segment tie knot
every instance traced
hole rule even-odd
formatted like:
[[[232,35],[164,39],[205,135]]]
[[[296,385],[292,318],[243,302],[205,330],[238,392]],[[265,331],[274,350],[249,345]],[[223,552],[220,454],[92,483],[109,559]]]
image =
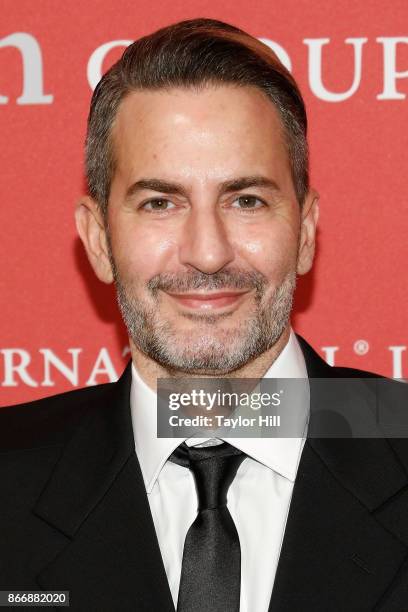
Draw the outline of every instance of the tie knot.
[[[197,490],[198,502],[198,511],[214,509],[221,506],[225,506],[227,502],[227,492],[235,476],[239,466],[246,456],[243,452],[227,443],[223,443],[215,446],[199,447],[188,447],[184,441],[172,454],[168,459],[190,469],[194,477]]]

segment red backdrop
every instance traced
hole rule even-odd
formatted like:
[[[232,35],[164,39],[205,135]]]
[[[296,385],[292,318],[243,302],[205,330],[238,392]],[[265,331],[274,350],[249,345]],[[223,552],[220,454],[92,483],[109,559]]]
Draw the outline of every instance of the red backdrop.
[[[3,0],[0,39],[1,188],[0,363],[0,405],[15,403],[90,384],[106,382],[120,373],[126,360],[126,336],[118,316],[112,289],[95,280],[74,231],[73,210],[83,188],[83,143],[92,84],[97,78],[102,45],[114,41],[131,41],[166,24],[188,18],[204,16],[226,20],[280,46],[279,53],[290,64],[304,94],[309,114],[312,182],[321,194],[321,217],[316,268],[299,284],[294,325],[330,362],[378,371],[388,376],[408,377],[408,285],[407,278],[408,244],[407,152],[408,148],[408,3],[404,0],[352,2],[348,0],[259,0],[254,4],[238,0],[222,2],[196,0],[164,2],[115,0],[72,0],[68,3]],[[103,71],[117,58],[123,47],[112,48],[102,60]]]

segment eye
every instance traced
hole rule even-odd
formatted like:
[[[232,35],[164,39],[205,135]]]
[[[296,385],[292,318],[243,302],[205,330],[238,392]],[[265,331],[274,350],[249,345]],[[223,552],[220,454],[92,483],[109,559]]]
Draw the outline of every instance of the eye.
[[[156,212],[165,211],[169,210],[169,204],[174,207],[174,204],[168,200],[163,198],[155,198],[157,199],[152,199],[145,202],[141,207],[149,212]]]
[[[265,206],[265,202],[259,198],[255,196],[246,195],[242,195],[235,199],[234,202],[238,202],[240,204],[237,206],[232,206],[233,208],[237,208],[248,211],[248,212],[252,212],[256,210]]]

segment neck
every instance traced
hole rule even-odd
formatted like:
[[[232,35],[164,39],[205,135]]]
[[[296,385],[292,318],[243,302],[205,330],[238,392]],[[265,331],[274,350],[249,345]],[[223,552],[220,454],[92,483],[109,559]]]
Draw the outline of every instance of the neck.
[[[271,348],[243,366],[233,371],[226,373],[213,375],[197,374],[191,374],[185,371],[171,370],[161,365],[139,350],[130,339],[130,345],[132,360],[138,372],[142,379],[153,391],[157,392],[157,378],[164,378],[178,377],[187,378],[262,378],[280,354],[288,342],[290,334],[290,327],[289,323],[277,341]]]

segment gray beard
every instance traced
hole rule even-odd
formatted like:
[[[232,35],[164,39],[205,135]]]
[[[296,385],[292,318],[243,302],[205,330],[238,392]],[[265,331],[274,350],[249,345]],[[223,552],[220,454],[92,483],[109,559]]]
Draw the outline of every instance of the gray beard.
[[[197,271],[188,271],[182,276],[167,274],[157,275],[147,283],[147,287],[157,306],[151,306],[135,297],[135,291],[131,284],[122,282],[112,256],[111,263],[115,280],[118,304],[130,338],[139,350],[170,372],[179,372],[194,376],[205,375],[215,376],[227,374],[242,367],[274,346],[288,324],[293,302],[293,297],[296,284],[296,272],[293,270],[288,273],[283,281],[266,300],[265,296],[266,278],[258,272],[242,272],[220,271],[210,275]],[[253,313],[241,327],[223,330],[220,326],[222,320],[232,313],[210,314],[183,313],[184,317],[196,322],[195,329],[181,332],[172,322],[160,320],[158,293],[159,289],[180,293],[201,288],[209,290],[222,289],[242,289],[255,288],[255,299],[256,307]],[[210,330],[215,325],[215,331]]]

